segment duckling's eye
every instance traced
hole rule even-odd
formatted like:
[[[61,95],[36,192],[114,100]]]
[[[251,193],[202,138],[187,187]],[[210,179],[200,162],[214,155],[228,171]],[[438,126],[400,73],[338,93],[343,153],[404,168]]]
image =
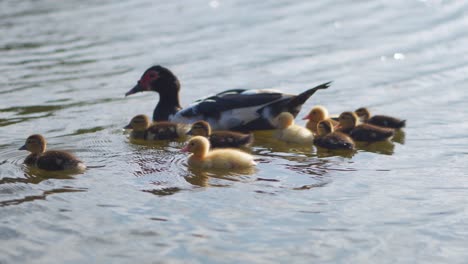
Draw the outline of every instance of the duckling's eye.
[[[190,146],[194,146],[195,145],[192,141],[192,143],[190,143]]]

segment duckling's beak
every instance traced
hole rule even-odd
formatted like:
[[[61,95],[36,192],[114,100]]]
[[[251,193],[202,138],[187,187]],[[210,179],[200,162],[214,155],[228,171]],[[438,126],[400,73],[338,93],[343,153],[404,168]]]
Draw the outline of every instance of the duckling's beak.
[[[27,150],[26,144],[24,145],[17,150]]]
[[[125,96],[127,96],[143,91],[142,86],[141,87],[140,82],[138,82],[134,87],[125,94]]]
[[[189,150],[189,146],[188,143],[185,147],[180,150],[182,152],[188,152]]]
[[[193,135],[193,134],[192,130],[190,130],[185,134],[188,135]]]
[[[304,117],[303,116],[302,120],[309,120],[310,118],[310,116],[308,115]]]
[[[125,129],[133,129],[132,125],[130,124],[129,124],[124,127],[122,128]]]

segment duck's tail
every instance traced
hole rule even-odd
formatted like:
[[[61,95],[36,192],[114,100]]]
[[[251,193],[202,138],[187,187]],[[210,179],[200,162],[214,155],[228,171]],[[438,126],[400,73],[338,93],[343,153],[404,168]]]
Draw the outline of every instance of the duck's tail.
[[[332,81],[330,81],[317,86],[306,91],[298,95],[291,99],[288,103],[288,109],[292,109],[302,105],[303,104],[314,94],[317,90],[326,89],[330,86],[331,82]]]

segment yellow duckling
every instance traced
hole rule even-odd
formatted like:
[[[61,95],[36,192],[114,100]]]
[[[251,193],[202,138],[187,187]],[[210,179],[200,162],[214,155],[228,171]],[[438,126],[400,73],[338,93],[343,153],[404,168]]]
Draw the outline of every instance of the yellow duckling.
[[[239,169],[252,167],[256,164],[250,154],[234,149],[218,149],[210,151],[210,144],[207,138],[200,136],[195,136],[190,139],[185,147],[180,151],[185,152],[189,152],[193,154],[188,159],[188,163],[190,166],[208,169]]]
[[[44,170],[51,171],[60,171],[69,170],[84,171],[86,167],[83,162],[70,153],[63,151],[46,151],[46,141],[43,135],[35,134],[28,137],[25,144],[18,150],[26,150],[32,153],[27,156],[24,162],[26,165]]]
[[[320,147],[331,149],[350,149],[350,150],[354,149],[355,145],[354,141],[347,135],[338,131],[334,131],[334,127],[333,123],[329,120],[322,120],[317,124],[318,137],[314,139],[314,144]]]
[[[385,128],[365,123],[358,125],[358,116],[353,112],[343,112],[339,117],[340,128],[340,132],[348,134],[356,141],[364,141],[371,142],[384,140],[389,139],[394,136],[394,130],[389,128]]]
[[[176,139],[184,137],[189,129],[188,125],[169,122],[165,121],[161,121],[156,123],[151,124],[149,118],[145,115],[138,115],[133,117],[128,125],[123,128],[128,129],[133,129],[130,135],[130,139],[145,140],[149,141],[160,140],[165,140]]]
[[[318,134],[317,127],[318,123],[323,120],[330,120],[334,126],[338,125],[338,122],[334,120],[330,119],[330,117],[326,108],[322,106],[314,106],[311,110],[308,115],[303,118],[303,120],[308,120],[307,124],[306,122],[306,127],[316,135]]]
[[[277,125],[277,129],[275,132],[274,136],[279,140],[291,143],[306,144],[312,144],[314,137],[311,131],[304,127],[299,126],[294,124],[294,117],[291,113],[287,112],[281,112],[276,118]]]
[[[230,131],[211,131],[211,127],[208,122],[204,121],[198,121],[193,123],[191,129],[187,134],[195,136],[203,136],[209,139],[211,148],[237,148],[249,146],[253,141],[253,133],[246,134],[238,132]]]
[[[375,115],[371,117],[370,111],[366,108],[364,107],[360,107],[362,108],[358,108],[355,112],[362,122],[382,127],[398,129],[405,127],[406,123],[406,120],[401,120],[401,119],[389,116],[381,115]]]

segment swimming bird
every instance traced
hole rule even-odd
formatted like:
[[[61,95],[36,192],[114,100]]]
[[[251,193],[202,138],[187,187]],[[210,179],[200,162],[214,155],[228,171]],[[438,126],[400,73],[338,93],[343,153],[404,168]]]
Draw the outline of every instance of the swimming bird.
[[[394,130],[390,128],[385,128],[365,123],[358,125],[358,119],[357,115],[353,112],[343,112],[339,117],[340,128],[339,131],[349,134],[354,140],[359,141],[364,141],[371,142],[389,139],[394,136]]]
[[[330,120],[334,126],[338,125],[338,122],[329,118],[328,110],[323,106],[314,106],[311,110],[308,115],[303,118],[303,120],[308,120],[305,126],[315,134],[317,134],[317,126],[320,121],[325,120]]]
[[[318,135],[314,140],[314,144],[320,147],[331,149],[350,149],[350,150],[354,149],[355,145],[354,141],[347,135],[343,133],[334,130],[334,125],[331,120],[323,120],[318,123],[317,127]]]
[[[294,124],[294,117],[291,113],[287,112],[283,112],[277,116],[276,120],[277,126],[274,136],[276,139],[290,143],[307,144],[312,144],[314,137],[311,131],[304,127]]]
[[[245,147],[253,143],[253,133],[246,134],[233,131],[211,131],[211,128],[208,122],[204,121],[198,121],[193,123],[191,129],[187,134],[197,136],[202,136],[208,138],[210,142],[211,148],[236,148]]]
[[[186,134],[190,127],[184,124],[179,124],[171,122],[166,122],[164,121],[151,124],[149,118],[145,115],[138,115],[133,117],[128,125],[123,128],[126,129],[132,129],[130,136],[131,139],[144,140],[148,141],[161,140],[165,140],[176,139],[185,137]]]
[[[153,91],[159,93],[160,98],[153,113],[153,121],[169,121],[190,124],[200,120],[204,120],[210,123],[213,130],[226,130],[247,131],[273,129],[274,118],[280,113],[286,111],[292,113],[295,117],[299,112],[303,103],[318,90],[329,88],[330,82],[319,85],[304,92],[298,95],[292,95],[270,90],[257,90],[235,89],[228,90],[196,101],[188,107],[182,109],[179,101],[180,83],[177,77],[167,68],[158,65],[151,67],[145,71],[140,79],[134,87],[125,94],[127,96],[140,92],[147,91]]]
[[[63,171],[67,170],[84,171],[86,167],[83,162],[70,153],[63,151],[54,150],[46,151],[46,141],[43,135],[35,134],[28,137],[25,144],[18,150],[26,150],[31,152],[24,161],[26,165],[44,170],[51,171]]]
[[[363,107],[359,108],[354,112],[358,115],[357,116],[363,121],[361,122],[367,123],[378,126],[383,127],[398,129],[405,127],[406,123],[406,120],[402,120],[398,118],[393,117],[384,115],[377,115],[371,116],[370,112],[367,108]]]
[[[195,136],[190,139],[186,145],[181,151],[184,152],[189,152],[193,154],[188,159],[189,166],[198,167],[208,169],[239,169],[248,168],[256,165],[253,158],[250,154],[244,152],[236,149],[217,149],[210,151],[210,144],[207,138],[200,136]]]

